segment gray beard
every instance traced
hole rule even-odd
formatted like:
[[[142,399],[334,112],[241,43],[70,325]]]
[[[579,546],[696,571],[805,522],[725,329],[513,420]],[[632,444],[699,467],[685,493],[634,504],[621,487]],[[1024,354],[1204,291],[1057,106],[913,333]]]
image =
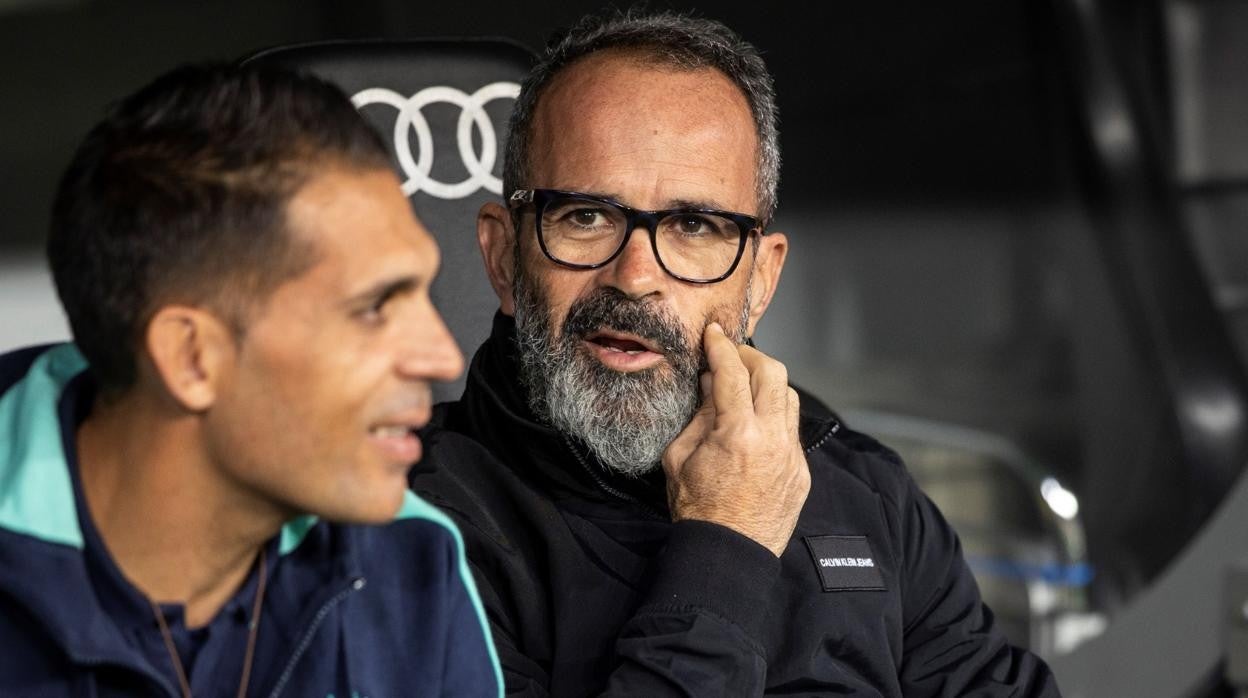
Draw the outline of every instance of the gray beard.
[[[558,337],[554,333],[548,304],[540,290],[525,275],[517,263],[514,292],[517,335],[522,383],[535,416],[562,432],[581,440],[605,467],[634,478],[657,469],[665,449],[688,424],[699,405],[699,375],[705,368],[705,358],[699,342],[691,344],[680,322],[668,312],[645,301],[633,300],[615,288],[604,287],[572,304]],[[667,361],[648,369],[624,374],[608,368],[582,348],[581,340],[591,332],[606,328],[633,333],[659,345]],[[737,326],[724,328],[731,338],[741,343],[748,320],[749,297],[747,293],[739,313]]]

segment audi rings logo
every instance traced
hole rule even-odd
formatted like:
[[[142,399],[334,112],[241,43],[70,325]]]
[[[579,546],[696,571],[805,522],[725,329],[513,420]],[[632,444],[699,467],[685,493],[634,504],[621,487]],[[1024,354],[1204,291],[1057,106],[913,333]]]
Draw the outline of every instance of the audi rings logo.
[[[443,199],[457,199],[467,197],[482,188],[501,196],[503,182],[492,174],[498,153],[498,144],[493,124],[484,107],[490,101],[501,98],[516,99],[520,86],[513,82],[496,82],[483,86],[471,95],[451,86],[433,86],[422,89],[409,98],[385,88],[367,88],[355,94],[351,99],[357,109],[380,102],[398,109],[394,130],[394,143],[399,165],[406,179],[402,184],[402,191],[409,196],[418,191]],[[460,106],[461,112],[457,123],[456,136],[459,155],[469,174],[466,180],[450,183],[437,180],[430,176],[434,155],[431,128],[421,111],[426,105],[441,102]],[[472,143],[472,131],[474,124],[481,137],[481,153],[475,154]],[[409,135],[415,132],[417,157],[413,158]]]

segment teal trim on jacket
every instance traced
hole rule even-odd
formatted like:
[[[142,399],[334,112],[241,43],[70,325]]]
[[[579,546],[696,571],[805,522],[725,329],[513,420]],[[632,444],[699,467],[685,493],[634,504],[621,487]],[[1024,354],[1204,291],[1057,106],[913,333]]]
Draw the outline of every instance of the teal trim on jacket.
[[[409,491],[394,523],[383,526],[337,525],[306,516],[291,521],[272,544],[280,554],[265,597],[250,695],[287,696],[502,695],[502,675],[474,581],[467,567],[461,534],[445,515]],[[84,539],[69,468],[75,468],[73,405],[89,379],[83,372],[87,364],[71,344],[0,355],[0,647],[0,695],[83,696],[179,695],[171,672],[154,666],[121,633],[96,599],[84,556]]]

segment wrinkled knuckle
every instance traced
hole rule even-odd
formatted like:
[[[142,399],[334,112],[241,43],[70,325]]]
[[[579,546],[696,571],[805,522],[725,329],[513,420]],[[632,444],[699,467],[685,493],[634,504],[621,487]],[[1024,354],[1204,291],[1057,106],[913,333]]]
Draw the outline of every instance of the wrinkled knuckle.
[[[736,433],[745,444],[765,444],[765,435],[756,420],[748,420],[742,424]]]
[[[761,377],[767,382],[771,384],[787,385],[787,368],[780,362],[764,356],[760,362],[757,370]]]
[[[778,360],[772,359],[771,362],[773,366],[774,375],[777,382],[786,386],[788,385],[788,373],[787,366]]]
[[[785,395],[784,390],[777,386],[772,386],[768,387],[764,387],[759,396],[769,410],[774,411],[778,410],[783,411],[789,406],[789,399]]]

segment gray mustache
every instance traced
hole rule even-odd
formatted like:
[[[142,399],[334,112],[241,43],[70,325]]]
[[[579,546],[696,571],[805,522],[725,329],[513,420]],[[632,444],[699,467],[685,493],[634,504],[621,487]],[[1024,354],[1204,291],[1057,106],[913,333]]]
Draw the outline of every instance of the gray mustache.
[[[587,297],[577,300],[570,308],[562,330],[563,337],[582,338],[600,330],[607,329],[630,333],[652,342],[663,349],[667,356],[681,356],[689,354],[689,346],[680,324],[646,302],[630,298],[618,289],[606,287],[597,290]]]

